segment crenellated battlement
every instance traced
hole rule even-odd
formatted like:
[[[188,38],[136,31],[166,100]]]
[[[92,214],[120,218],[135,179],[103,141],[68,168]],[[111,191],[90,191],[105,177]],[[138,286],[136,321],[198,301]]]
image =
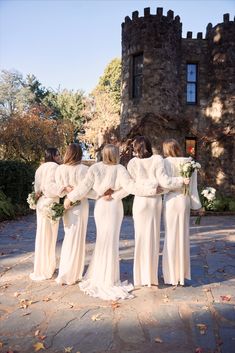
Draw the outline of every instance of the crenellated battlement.
[[[174,11],[168,10],[166,15],[163,14],[163,7],[157,7],[155,13],[151,13],[150,7],[148,7],[143,9],[143,16],[140,16],[138,11],[132,12],[132,17],[126,16],[125,20],[122,24],[123,30],[125,26],[137,25],[144,22],[145,24],[152,23],[158,23],[160,27],[162,23],[168,24],[170,25],[175,24],[178,28],[182,28],[182,24],[178,15],[174,17]],[[203,33],[199,32],[194,36],[192,31],[188,31],[185,39],[199,39],[197,40],[207,39],[214,30],[219,26],[226,26],[229,24],[234,25],[235,20],[235,16],[233,21],[229,19],[231,14],[227,13],[223,15],[223,22],[220,23],[214,26],[210,23],[207,24],[205,38],[203,38]]]
[[[138,21],[149,21],[149,20],[153,21],[157,21],[164,20],[169,22],[170,23],[174,22],[177,24],[181,23],[180,22],[180,18],[178,15],[174,17],[174,13],[172,10],[168,10],[167,14],[165,17],[163,14],[163,8],[161,7],[156,8],[156,10],[155,14],[151,14],[150,6],[146,8],[144,8],[144,12],[143,16],[139,16],[139,12],[137,11],[132,12],[132,17],[126,16],[125,19],[124,23],[122,23],[122,26],[128,25],[134,23],[136,23]]]

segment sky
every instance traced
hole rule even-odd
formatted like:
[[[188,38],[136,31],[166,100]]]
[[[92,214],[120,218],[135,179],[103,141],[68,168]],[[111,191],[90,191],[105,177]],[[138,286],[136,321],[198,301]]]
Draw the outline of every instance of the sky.
[[[187,31],[192,31],[195,38],[198,31],[205,35],[206,26],[210,22],[214,25],[223,21],[223,14],[230,13],[230,20],[233,20],[235,13],[235,0],[126,0],[0,0],[0,70],[18,70],[24,77],[28,74],[34,74],[44,87],[56,90],[60,89],[81,90],[88,94],[95,87],[109,62],[116,57],[121,57],[121,24],[126,16],[131,17],[133,11],[139,10],[139,15],[143,16],[144,7],[150,7],[151,13],[155,15],[157,7],[163,7],[164,16],[169,9],[173,10],[175,16],[179,15],[183,24],[183,38]]]

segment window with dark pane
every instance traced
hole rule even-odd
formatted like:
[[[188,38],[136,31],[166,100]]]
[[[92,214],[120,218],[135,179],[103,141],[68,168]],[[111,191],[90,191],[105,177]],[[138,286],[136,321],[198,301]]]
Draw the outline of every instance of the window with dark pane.
[[[185,140],[185,144],[186,156],[190,156],[194,158],[196,157],[197,142],[195,137],[186,137]]]
[[[187,97],[187,103],[190,104],[196,104],[197,102],[197,64],[187,64],[187,93],[186,91]]]
[[[142,95],[142,90],[143,72],[143,54],[133,55],[133,68],[132,91],[132,98],[140,98]]]

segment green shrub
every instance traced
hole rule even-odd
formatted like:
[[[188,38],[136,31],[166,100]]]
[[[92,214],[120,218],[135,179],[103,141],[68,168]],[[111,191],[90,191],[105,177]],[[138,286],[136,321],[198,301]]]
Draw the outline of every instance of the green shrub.
[[[229,211],[234,212],[235,212],[235,200],[233,199],[234,200],[230,200],[228,204],[228,207]]]
[[[11,219],[15,217],[14,207],[11,202],[9,198],[0,190],[0,221],[8,219]]]
[[[11,203],[13,204],[26,205],[27,203],[26,199],[28,195],[32,189],[32,183],[34,179],[35,169],[31,164],[26,163],[18,161],[12,161],[0,161],[0,183],[2,190],[7,197],[11,199]]]
[[[124,215],[127,216],[132,216],[132,209],[134,196],[132,195],[128,195],[128,196],[122,199],[124,210]]]

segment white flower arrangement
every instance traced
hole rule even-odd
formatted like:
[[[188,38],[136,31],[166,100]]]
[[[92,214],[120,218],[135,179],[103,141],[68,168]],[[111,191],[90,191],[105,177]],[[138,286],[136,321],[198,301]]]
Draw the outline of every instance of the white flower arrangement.
[[[207,208],[207,210],[211,209],[213,202],[216,198],[216,189],[212,187],[207,187],[201,191],[202,199],[202,203],[206,210]]]
[[[54,223],[59,222],[60,218],[64,216],[65,210],[64,205],[65,204],[61,203],[54,202],[48,205],[43,208],[43,216],[49,218],[53,224]],[[76,206],[80,204],[81,202],[79,201],[75,201],[77,202],[71,203],[71,206]]]
[[[190,178],[195,170],[199,170],[201,167],[200,163],[199,163],[195,161],[190,157],[189,156],[189,161],[186,162],[182,164],[180,164],[180,175],[185,178]],[[184,195],[189,195],[189,185],[184,185],[184,187],[183,191]]]
[[[213,203],[216,199],[216,189],[212,187],[205,187],[201,192],[201,198],[202,206],[205,213],[205,210],[211,210],[213,207]],[[200,215],[196,218],[195,223],[197,225],[199,225],[201,221],[201,217]]]
[[[29,203],[29,208],[34,210],[36,209],[36,205],[39,198],[38,196],[37,198],[37,194],[33,191],[32,193],[28,194],[27,201],[28,205]]]

